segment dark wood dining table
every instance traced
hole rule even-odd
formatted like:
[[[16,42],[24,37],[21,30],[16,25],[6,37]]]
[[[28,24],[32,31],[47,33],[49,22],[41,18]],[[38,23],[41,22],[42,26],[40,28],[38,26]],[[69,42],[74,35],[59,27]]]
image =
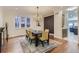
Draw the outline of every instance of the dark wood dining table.
[[[34,37],[35,35],[35,46],[37,47],[39,44],[39,36],[41,36],[42,32],[43,31],[33,31],[32,33]]]

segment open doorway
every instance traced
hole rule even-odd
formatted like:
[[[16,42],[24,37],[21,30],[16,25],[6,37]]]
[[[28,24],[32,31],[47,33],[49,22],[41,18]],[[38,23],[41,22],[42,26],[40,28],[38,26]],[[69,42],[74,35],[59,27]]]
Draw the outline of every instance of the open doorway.
[[[78,13],[77,15],[78,11],[77,13],[77,7],[72,7],[68,9],[67,12],[67,21],[68,25],[67,26],[68,31],[67,32],[68,34],[67,38],[68,36],[68,41],[78,43]]]

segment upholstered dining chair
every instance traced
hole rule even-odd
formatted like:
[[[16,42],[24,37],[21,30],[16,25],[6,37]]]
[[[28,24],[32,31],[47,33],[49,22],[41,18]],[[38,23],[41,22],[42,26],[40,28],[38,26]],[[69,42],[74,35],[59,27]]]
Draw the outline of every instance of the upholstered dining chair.
[[[43,31],[42,33],[42,37],[40,37],[40,41],[41,41],[43,48],[44,46],[44,44],[45,42],[49,44],[49,31]]]
[[[26,30],[26,39],[30,38],[29,37],[29,32],[30,31]]]
[[[49,29],[45,29],[45,32],[49,32]]]
[[[35,36],[32,35],[32,31],[29,31],[29,40],[31,44],[35,39]]]

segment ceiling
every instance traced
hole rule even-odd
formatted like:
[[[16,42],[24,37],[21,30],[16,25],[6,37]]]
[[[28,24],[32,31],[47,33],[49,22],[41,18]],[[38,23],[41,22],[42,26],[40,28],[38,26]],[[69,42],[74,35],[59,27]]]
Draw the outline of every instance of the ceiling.
[[[17,14],[18,12],[21,13],[25,13],[31,15],[36,15],[37,11],[37,7],[36,9],[37,6],[5,6],[1,7],[3,11],[8,12],[15,12],[15,10]],[[63,7],[64,6],[39,6],[39,11],[38,9],[39,15],[45,16],[52,15],[54,14],[54,12],[64,9],[69,8],[67,6]]]

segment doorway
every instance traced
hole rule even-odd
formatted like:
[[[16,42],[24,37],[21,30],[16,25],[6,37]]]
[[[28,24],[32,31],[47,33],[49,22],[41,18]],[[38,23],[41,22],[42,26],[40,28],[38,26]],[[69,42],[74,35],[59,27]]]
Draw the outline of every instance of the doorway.
[[[67,32],[68,36],[67,34],[68,40],[70,42],[78,43],[78,13],[77,15],[78,11],[77,13],[77,7],[71,7],[71,8],[67,10],[67,27],[68,31]]]

